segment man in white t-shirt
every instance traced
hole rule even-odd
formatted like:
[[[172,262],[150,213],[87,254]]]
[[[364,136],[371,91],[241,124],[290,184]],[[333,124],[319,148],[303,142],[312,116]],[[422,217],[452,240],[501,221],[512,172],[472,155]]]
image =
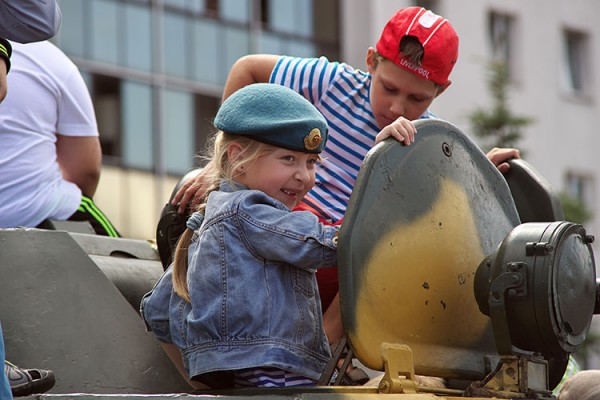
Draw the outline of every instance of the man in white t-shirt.
[[[88,220],[98,234],[119,237],[118,232],[91,200],[99,182],[101,163],[101,151],[95,114],[89,92],[77,67],[63,52],[50,42],[23,44],[12,42],[11,70],[8,78],[9,94],[0,105],[0,218],[0,228],[20,227],[36,227],[46,219],[65,220]]]
[[[58,32],[62,17],[60,9],[56,1],[22,0],[2,0],[0,6],[0,103],[4,100],[7,94],[7,75],[10,69],[10,59],[12,51],[12,46],[6,39],[14,40],[23,43],[48,39]],[[4,344],[2,336],[2,328],[0,324],[0,366],[4,372],[4,376],[0,376],[0,398],[7,400],[11,399],[14,393],[18,395],[26,395],[34,392],[39,393],[49,390],[55,383],[53,372],[49,370],[31,369],[23,369],[4,361]]]

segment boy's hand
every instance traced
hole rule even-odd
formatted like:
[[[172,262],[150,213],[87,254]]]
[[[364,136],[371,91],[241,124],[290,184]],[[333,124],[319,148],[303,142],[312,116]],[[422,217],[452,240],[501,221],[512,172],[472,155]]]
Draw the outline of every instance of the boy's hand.
[[[194,200],[198,198],[202,195],[202,189],[204,181],[200,173],[196,178],[191,179],[183,184],[178,190],[171,203],[172,205],[177,207],[177,212],[182,215],[184,215],[189,204],[191,210],[198,202]]]
[[[414,142],[414,136],[416,132],[416,129],[411,121],[403,117],[400,117],[392,123],[381,130],[377,135],[375,145],[386,139],[390,137],[394,137],[398,141],[405,145],[409,145]]]
[[[198,206],[207,192],[209,183],[207,177],[211,175],[215,174],[215,167],[212,161],[211,161],[201,169],[197,176],[188,180],[187,182],[184,182],[172,199],[171,204],[177,208],[177,212],[183,215],[189,211],[193,212]]]
[[[507,161],[511,159],[520,159],[520,153],[518,149],[510,148],[494,148],[487,153],[487,157],[498,169],[502,174],[506,173],[510,167]]]

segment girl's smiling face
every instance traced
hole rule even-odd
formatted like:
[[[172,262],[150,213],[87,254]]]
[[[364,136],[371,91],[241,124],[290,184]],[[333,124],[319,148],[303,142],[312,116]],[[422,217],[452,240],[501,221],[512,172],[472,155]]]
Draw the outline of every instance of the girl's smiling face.
[[[315,183],[315,168],[320,155],[273,147],[273,149],[260,156],[246,167],[236,174],[235,180],[254,190],[259,190],[280,201],[291,210],[298,204]]]

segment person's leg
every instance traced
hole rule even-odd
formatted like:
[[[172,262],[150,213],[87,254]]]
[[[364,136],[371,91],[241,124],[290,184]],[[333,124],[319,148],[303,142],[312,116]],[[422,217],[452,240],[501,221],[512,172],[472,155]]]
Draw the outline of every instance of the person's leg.
[[[182,360],[180,350],[173,343],[160,342],[161,346],[171,361],[175,366],[184,379],[192,386],[192,388],[197,390],[201,389],[205,389],[210,388],[200,382],[189,379]]]
[[[323,325],[325,333],[329,342],[330,346],[340,341],[344,334],[341,317],[341,313],[339,297],[339,291],[333,299],[325,311],[323,315]]]
[[[338,291],[323,315],[323,326],[330,346],[333,352],[337,347],[345,334],[342,322],[340,300]],[[346,370],[345,375],[342,381],[344,385],[361,385],[367,382],[369,379],[368,375],[360,368],[355,367],[351,361]],[[343,368],[343,359],[338,360],[338,368]]]
[[[9,382],[6,373],[3,373],[0,377],[0,399],[5,399],[9,400],[13,398],[12,395]],[[0,364],[2,367],[2,371],[5,371],[5,355],[4,344],[1,325],[0,326]]]
[[[82,196],[81,204],[77,211],[70,217],[67,219],[74,221],[89,221],[95,232],[99,235],[114,237],[121,237],[121,236],[113,225],[102,211],[98,208],[97,208],[92,199],[85,196]]]

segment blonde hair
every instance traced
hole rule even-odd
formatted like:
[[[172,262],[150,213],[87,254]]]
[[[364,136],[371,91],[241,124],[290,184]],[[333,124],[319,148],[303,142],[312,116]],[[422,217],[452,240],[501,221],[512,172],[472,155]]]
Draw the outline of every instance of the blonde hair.
[[[209,163],[204,167],[206,190],[196,211],[204,212],[209,194],[218,189],[222,180],[234,180],[241,170],[250,168],[254,161],[260,157],[274,150],[276,147],[256,141],[240,135],[233,135],[219,130],[213,137],[208,148],[208,156],[200,156]],[[193,229],[187,228],[178,240],[174,255],[173,275],[172,279],[175,292],[186,301],[190,302],[189,292],[187,282],[188,258],[188,249],[194,233]],[[228,146],[234,142],[240,145],[242,150],[233,161],[228,158]]]

